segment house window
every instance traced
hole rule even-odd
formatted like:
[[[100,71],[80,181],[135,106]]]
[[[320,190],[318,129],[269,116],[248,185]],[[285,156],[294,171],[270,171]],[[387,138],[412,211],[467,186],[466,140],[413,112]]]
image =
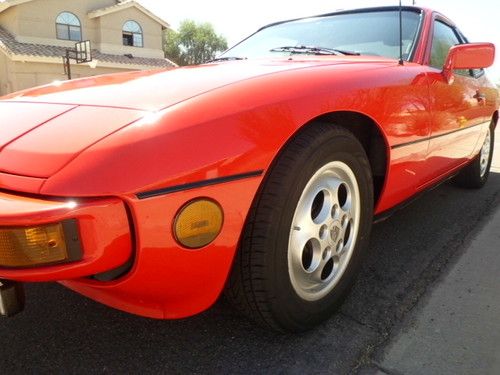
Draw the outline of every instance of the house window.
[[[141,26],[137,22],[133,21],[128,21],[124,24],[122,33],[123,39],[123,45],[128,46],[143,47],[143,34]]]
[[[74,14],[67,12],[61,12],[56,19],[56,31],[58,39],[76,41],[81,41],[82,37],[81,24],[79,20]]]

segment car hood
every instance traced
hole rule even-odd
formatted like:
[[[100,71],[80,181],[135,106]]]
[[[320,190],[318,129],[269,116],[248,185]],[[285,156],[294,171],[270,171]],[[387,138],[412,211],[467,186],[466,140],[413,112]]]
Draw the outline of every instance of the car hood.
[[[376,57],[346,56],[316,57],[312,56],[292,57],[272,60],[258,60],[238,61],[179,68],[175,69],[125,73],[80,79],[68,82],[55,82],[49,85],[12,94],[1,99],[13,101],[22,101],[80,105],[94,105],[154,111],[166,108],[186,100],[224,86],[257,77],[274,74],[285,71],[305,69],[316,66],[331,65],[339,67],[355,64],[361,64],[370,65],[384,63],[394,63],[394,60]]]
[[[254,78],[273,75],[285,71],[307,69],[313,67],[330,65],[340,69],[344,67],[352,70],[354,65],[361,69],[394,63],[394,60],[360,57],[333,57],[329,58],[301,57],[300,61],[285,59],[269,61],[240,61],[218,64],[213,64],[162,71],[135,72],[82,79],[62,83],[58,82],[49,85],[20,92],[1,98],[0,107],[0,173],[44,179],[52,176],[92,145],[149,114],[226,86]],[[0,184],[4,181],[0,175]]]
[[[111,108],[42,103],[27,103],[0,101],[0,173],[21,176],[43,178],[53,175],[77,155],[95,143],[131,123],[144,117],[145,112],[135,110]],[[4,178],[0,178],[0,185],[4,185]]]

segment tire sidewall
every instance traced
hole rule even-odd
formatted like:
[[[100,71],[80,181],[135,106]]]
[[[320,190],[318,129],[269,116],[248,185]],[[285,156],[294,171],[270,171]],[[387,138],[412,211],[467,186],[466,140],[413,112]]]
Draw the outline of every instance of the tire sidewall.
[[[495,130],[494,126],[490,126],[489,131],[490,129],[490,151],[489,158],[485,174],[481,177],[481,150],[479,155],[478,156],[477,165],[478,177],[480,181],[480,182],[483,186],[487,181],[489,176],[492,163],[493,159],[494,148],[495,136]]]

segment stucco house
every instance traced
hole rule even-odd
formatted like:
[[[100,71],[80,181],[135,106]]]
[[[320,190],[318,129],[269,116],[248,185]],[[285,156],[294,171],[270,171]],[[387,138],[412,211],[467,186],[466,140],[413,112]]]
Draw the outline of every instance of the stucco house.
[[[174,67],[174,63],[164,58],[162,47],[162,35],[164,29],[169,28],[169,24],[136,2],[127,0],[0,0],[0,95],[31,87],[65,79],[62,57],[66,52],[66,48],[73,48],[76,41],[91,40],[94,62],[78,65],[72,65],[72,74],[73,78],[124,71]]]

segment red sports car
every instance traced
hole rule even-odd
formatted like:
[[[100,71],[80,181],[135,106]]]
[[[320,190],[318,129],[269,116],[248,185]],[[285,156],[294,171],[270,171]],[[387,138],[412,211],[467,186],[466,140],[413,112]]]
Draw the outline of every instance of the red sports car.
[[[147,317],[166,319],[187,317],[209,308],[225,290],[227,297],[258,322],[277,330],[300,331],[311,327],[329,317],[349,291],[367,248],[372,222],[386,216],[419,193],[451,177],[463,187],[480,188],[488,179],[499,107],[499,94],[482,70],[494,63],[494,45],[487,43],[470,43],[450,20],[431,10],[415,7],[386,7],[347,11],[267,25],[208,64],[165,71],[138,72],[82,79],[18,92],[0,99],[0,279],[0,313],[11,316],[22,308],[22,283],[56,281],[86,296],[110,306]]]

